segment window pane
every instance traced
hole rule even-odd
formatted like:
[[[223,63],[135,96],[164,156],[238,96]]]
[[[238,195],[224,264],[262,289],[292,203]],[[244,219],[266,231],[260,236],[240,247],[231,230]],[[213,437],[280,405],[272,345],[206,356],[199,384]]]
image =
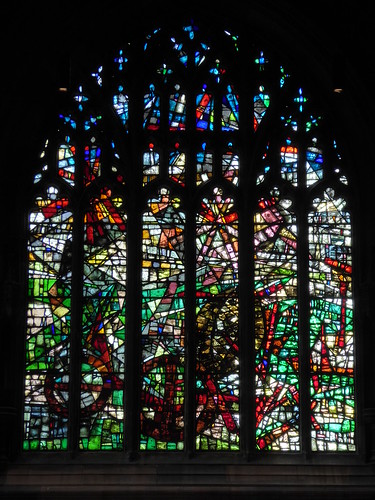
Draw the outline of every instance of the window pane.
[[[185,185],[185,153],[179,149],[179,143],[176,142],[174,150],[169,153],[169,168],[168,166],[169,177],[174,181],[180,184]]]
[[[232,86],[228,85],[227,90],[227,94],[223,95],[222,110],[222,120],[221,122],[223,131],[234,131],[239,129],[239,110],[238,95],[233,92]]]
[[[298,154],[298,148],[291,145],[291,141],[287,139],[286,143],[287,145],[281,147],[280,153],[281,161],[281,178],[292,183],[292,185],[297,186]]]
[[[197,152],[196,157],[196,184],[199,185],[205,183],[212,178],[213,172],[213,154],[211,149],[207,149],[207,144],[204,142],[201,149]]]
[[[207,86],[203,85],[202,93],[198,94],[196,98],[196,128],[200,131],[213,130],[214,120],[214,99],[211,93],[207,92]]]
[[[196,389],[197,393],[196,426],[196,448],[200,450],[239,450],[239,361],[238,352],[239,348],[238,291],[238,216],[234,209],[233,200],[229,198],[224,199],[220,190],[215,189],[213,200],[205,198],[202,202],[200,212],[197,217],[196,259],[196,307],[197,335],[196,339],[197,357]]]
[[[118,85],[118,94],[113,94],[113,107],[115,110],[126,130],[128,130],[129,112],[129,99],[128,94],[124,93],[124,89],[122,85]]]
[[[239,156],[232,151],[232,143],[228,143],[226,152],[222,156],[222,173],[224,178],[236,185],[238,185],[239,179]]]
[[[355,410],[353,373],[354,365],[352,284],[351,280],[352,268],[351,245],[351,217],[345,206],[345,201],[329,188],[324,194],[324,198],[314,200],[314,211],[309,214],[310,282],[311,307],[310,318],[311,372],[312,449],[316,451],[355,451],[354,435],[355,425],[354,416]]]
[[[257,130],[262,120],[266,113],[270,103],[270,96],[264,93],[264,89],[262,85],[259,88],[259,94],[256,94],[253,99],[254,103],[254,130]]]
[[[319,182],[323,177],[323,157],[322,150],[317,147],[317,141],[315,137],[312,141],[312,145],[307,148],[306,155],[306,183],[309,188]]]
[[[58,175],[63,178],[66,182],[72,186],[74,186],[75,162],[75,146],[66,144],[61,144],[58,149]]]
[[[123,407],[124,377],[125,303],[126,259],[126,219],[121,198],[112,196],[110,190],[106,188],[101,190],[100,196],[92,199],[85,215],[84,228],[84,257],[82,329],[82,349],[80,407],[81,420],[80,425],[80,447],[84,449],[97,450],[117,449],[122,448],[124,411]]]
[[[175,92],[169,96],[169,126],[170,130],[185,130],[186,112],[186,107],[185,109],[186,102],[186,98],[185,94],[180,91],[180,87],[177,83],[175,86]]]
[[[37,208],[30,212],[29,220],[28,265],[28,303],[27,320],[24,424],[25,428],[24,443],[24,450],[63,450],[67,448],[69,383],[71,302],[71,249],[73,216],[69,208],[68,199],[60,197],[56,188],[50,187],[46,197],[37,199]]]
[[[255,362],[256,408],[256,447],[261,450],[284,451],[295,451],[300,449],[299,424],[299,376],[297,288],[296,219],[291,209],[291,201],[272,196],[259,200],[258,210],[254,218],[254,258],[255,310]]]
[[[149,87],[149,92],[144,95],[144,108],[143,127],[148,130],[158,130],[160,126],[160,97],[155,91],[155,87],[152,83]]]
[[[179,199],[171,198],[167,190],[162,189],[159,198],[150,200],[148,209],[143,216],[143,232],[142,249],[143,253],[142,274],[142,358],[143,366],[141,404],[141,427],[140,450],[183,450],[184,428],[184,337],[185,301],[184,232],[185,216],[179,209]]]
[[[160,157],[159,153],[155,151],[153,143],[150,143],[148,150],[143,153],[143,186],[157,178],[159,174],[160,164]]]

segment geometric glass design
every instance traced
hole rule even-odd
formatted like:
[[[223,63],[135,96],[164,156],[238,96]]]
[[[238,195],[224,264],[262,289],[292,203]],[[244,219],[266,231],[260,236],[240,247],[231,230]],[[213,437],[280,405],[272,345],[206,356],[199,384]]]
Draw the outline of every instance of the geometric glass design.
[[[179,143],[175,143],[175,151],[170,152],[169,157],[169,175],[172,180],[180,184],[184,185],[185,181],[185,153],[179,150]]]
[[[224,178],[231,182],[235,185],[238,185],[239,177],[239,156],[233,153],[232,148],[232,144],[228,142],[228,148],[226,152],[222,157],[222,173]]]
[[[326,189],[323,198],[315,199],[313,205],[314,209],[309,215],[310,281],[310,326],[311,372],[310,379],[312,423],[312,451],[353,451],[355,447],[354,432],[355,428],[354,367],[353,316],[352,289],[351,224],[350,214],[345,207],[345,202],[342,197],[336,195],[332,189]]]
[[[200,151],[197,152],[196,159],[196,166],[197,170],[196,175],[196,184],[200,185],[207,182],[212,178],[213,168],[213,157],[212,150],[207,150],[207,144],[203,143]]]
[[[68,427],[69,383],[71,304],[71,251],[73,219],[68,199],[60,195],[56,188],[49,187],[45,196],[36,199],[35,207],[30,211],[29,224],[28,259],[29,263],[28,278],[28,297],[26,347],[26,368],[24,414],[24,450],[67,450]]]
[[[147,36],[144,44],[132,43],[126,56],[118,49],[107,67],[98,65],[85,83],[69,90],[33,176],[32,205],[28,215],[28,286],[24,389],[24,450],[85,451],[166,452],[186,453],[247,452],[252,447],[264,456],[271,453],[352,452],[356,450],[355,346],[352,277],[352,216],[349,209],[349,184],[337,144],[321,125],[323,114],[284,68],[270,63],[254,45],[241,45],[239,37],[225,31],[222,39],[211,36],[208,46],[196,25],[191,23],[172,35],[160,27]],[[234,69],[247,61],[246,72]],[[146,65],[141,74],[133,69]]]
[[[129,110],[129,96],[123,93],[124,89],[122,85],[119,85],[118,89],[119,93],[113,96],[113,108],[114,108],[126,130],[128,130]]]
[[[197,253],[196,268],[196,320],[197,324],[196,339],[197,358],[196,363],[196,387],[197,395],[196,424],[196,450],[239,450],[239,351],[238,306],[238,218],[232,199],[224,197],[220,189],[215,188],[213,197],[203,199],[197,221],[196,249]]]
[[[175,86],[175,93],[170,95],[169,100],[169,126],[170,130],[185,130],[186,112],[186,107],[185,109],[186,101],[186,95],[180,92],[180,87],[177,83]]]
[[[208,86],[204,85],[201,93],[197,95],[196,102],[196,128],[200,131],[213,130],[214,114],[214,100],[212,94],[207,91],[207,87]]]
[[[261,85],[259,89],[259,94],[254,96],[254,131],[257,130],[262,120],[265,115],[270,103],[270,96],[264,93],[264,89]]]
[[[293,186],[297,186],[297,178],[298,156],[298,148],[290,145],[290,141],[288,141],[286,146],[282,146],[280,155],[281,157],[281,175],[282,179],[289,181]]]
[[[228,89],[228,93],[223,97],[222,112],[222,131],[231,131],[239,129],[239,114],[238,112],[239,108],[238,99],[238,95],[234,94],[231,86],[229,84]]]
[[[84,233],[84,253],[83,257],[84,267],[83,290],[82,326],[81,380],[80,403],[80,448],[90,450],[109,450],[121,449],[123,444],[124,398],[125,297],[126,277],[126,219],[121,198],[113,196],[109,189],[102,189],[98,197],[92,198],[85,216]]]
[[[179,198],[171,198],[168,191],[163,188],[157,198],[149,201],[148,209],[143,216],[143,233],[142,246],[143,252],[142,275],[142,365],[141,422],[140,450],[183,450],[184,438],[184,321],[185,314],[184,303],[185,272],[184,263],[184,232],[185,216],[179,209]]]
[[[254,218],[254,259],[255,309],[255,337],[256,443],[258,450],[289,451],[298,451],[300,447],[299,414],[299,386],[298,323],[297,286],[297,249],[296,218],[291,209],[291,201],[284,199],[280,199],[275,195],[259,199],[259,206]]]
[[[75,161],[75,146],[70,146],[66,144],[61,144],[58,151],[58,175],[64,179],[69,185],[74,186]]]
[[[149,93],[145,94],[144,99],[144,106],[143,127],[148,130],[158,130],[160,126],[160,96],[155,93],[155,86],[152,84],[150,84],[149,89]]]
[[[323,178],[323,159],[322,150],[316,147],[316,140],[317,139],[313,140],[313,145],[308,147],[306,151],[306,183],[307,187],[312,187]]]
[[[160,157],[159,153],[155,151],[153,142],[149,144],[149,149],[143,153],[143,186],[157,178],[159,174],[160,164]]]

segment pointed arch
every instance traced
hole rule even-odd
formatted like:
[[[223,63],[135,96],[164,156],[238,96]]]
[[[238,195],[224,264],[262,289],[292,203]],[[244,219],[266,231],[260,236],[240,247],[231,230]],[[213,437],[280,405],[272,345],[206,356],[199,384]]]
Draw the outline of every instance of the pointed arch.
[[[229,30],[210,36],[192,22],[178,29],[156,29],[141,43],[117,51],[106,66],[98,66],[70,96],[69,106],[61,111],[56,132],[33,182],[48,191],[31,210],[29,221],[29,293],[24,417],[26,449],[156,451],[177,451],[183,454],[218,451],[241,452],[252,447],[258,452],[356,452],[354,380],[354,344],[351,278],[351,215],[346,209],[348,180],[342,167],[340,153],[310,88],[302,88],[294,76],[255,43],[250,47]],[[235,68],[246,61],[245,78]]]

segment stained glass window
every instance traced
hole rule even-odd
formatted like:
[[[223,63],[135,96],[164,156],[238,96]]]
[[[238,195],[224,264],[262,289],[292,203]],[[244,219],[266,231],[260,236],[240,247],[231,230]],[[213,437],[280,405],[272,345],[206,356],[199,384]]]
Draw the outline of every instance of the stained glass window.
[[[86,451],[199,454],[252,451],[260,455],[357,451],[355,372],[355,342],[352,274],[352,222],[350,188],[340,150],[322,104],[315,101],[313,89],[302,86],[291,70],[279,65],[282,54],[276,56],[253,43],[249,45],[233,32],[218,30],[214,37],[192,22],[172,32],[159,27],[145,37],[144,44],[126,44],[127,49],[117,49],[66,97],[35,169],[32,200],[28,216],[28,293],[24,388],[24,450]],[[237,70],[246,62],[246,72]]]

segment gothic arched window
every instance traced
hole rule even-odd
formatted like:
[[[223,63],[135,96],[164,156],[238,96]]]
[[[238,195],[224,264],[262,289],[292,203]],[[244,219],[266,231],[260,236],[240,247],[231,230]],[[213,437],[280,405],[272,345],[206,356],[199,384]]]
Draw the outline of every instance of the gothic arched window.
[[[45,144],[34,179],[33,204],[28,215],[28,294],[24,404],[24,450],[38,450],[215,451],[350,452],[356,450],[355,420],[351,232],[347,177],[329,120],[310,88],[305,86],[264,47],[242,45],[240,37],[225,30],[210,37],[192,23],[172,32],[157,29],[142,43],[128,44],[92,72],[66,95],[54,130]]]

